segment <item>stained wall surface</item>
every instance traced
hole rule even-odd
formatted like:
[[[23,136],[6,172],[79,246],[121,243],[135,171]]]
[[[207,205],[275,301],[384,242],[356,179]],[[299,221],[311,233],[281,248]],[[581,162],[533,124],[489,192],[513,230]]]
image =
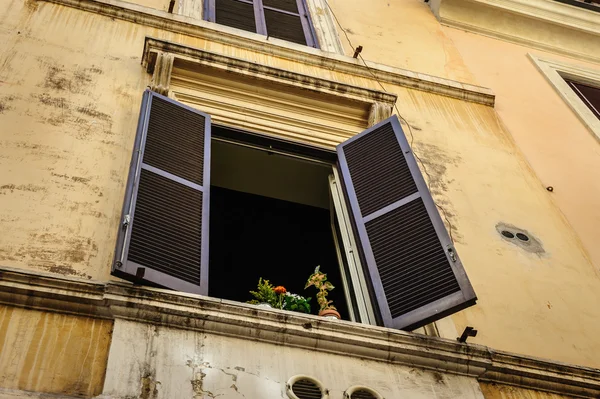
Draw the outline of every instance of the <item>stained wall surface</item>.
[[[502,79],[487,70],[493,60],[478,54],[493,46],[481,38],[441,28],[425,4],[410,0],[361,2],[350,0],[343,6],[338,0],[331,3],[346,29],[354,31],[366,59],[470,83],[488,84],[499,91],[496,108],[388,84],[385,89],[398,95],[398,108],[411,127],[405,127],[437,204],[442,208],[450,231],[479,299],[478,305],[452,317],[457,331],[470,324],[480,331],[474,342],[509,351],[599,368],[600,343],[594,333],[600,329],[599,282],[597,270],[589,260],[589,244],[596,233],[594,214],[574,223],[575,195],[563,194],[570,185],[590,182],[598,151],[580,126],[570,129],[575,120],[531,68],[522,68],[531,76],[520,83],[532,82],[554,107],[550,115],[529,115],[523,106],[535,100],[521,88],[522,102],[513,105],[510,88],[503,89],[514,73],[509,63],[500,64]],[[0,12],[0,225],[5,233],[0,236],[0,265],[104,281],[110,279],[110,269],[141,96],[150,79],[140,61],[146,35],[309,75],[380,90],[376,81],[235,47],[41,1],[6,0]],[[559,158],[558,146],[566,141],[547,137],[549,125],[560,126],[576,136],[566,150],[570,157],[559,161],[575,165],[576,179],[543,168]],[[503,222],[523,229],[540,242],[542,250],[533,252],[501,237],[495,226]],[[596,183],[581,194],[580,212],[593,207]],[[544,151],[552,157],[537,157],[527,148],[544,147],[555,144]],[[524,51],[494,44],[508,55],[521,57]],[[558,187],[554,195],[544,189],[547,183]],[[574,156],[585,147],[582,157]]]
[[[64,395],[89,397],[98,395],[102,391],[113,325],[112,321],[23,309],[0,305],[0,388],[51,393]]]

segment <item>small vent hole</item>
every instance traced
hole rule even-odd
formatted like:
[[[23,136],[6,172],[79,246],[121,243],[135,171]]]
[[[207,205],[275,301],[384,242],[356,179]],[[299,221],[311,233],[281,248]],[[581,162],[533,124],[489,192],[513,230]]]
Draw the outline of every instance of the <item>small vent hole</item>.
[[[320,387],[314,382],[310,380],[306,379],[301,379],[292,384],[291,390],[298,399],[321,399],[323,395]]]
[[[364,389],[360,389],[351,394],[350,399],[377,399],[377,395],[376,397],[373,393]]]
[[[505,237],[507,238],[511,238],[511,239],[515,237],[516,236],[512,233],[506,230],[504,230],[500,233]]]
[[[523,241],[529,241],[529,237],[526,235],[522,233],[518,233],[517,232],[516,237],[519,239]]]

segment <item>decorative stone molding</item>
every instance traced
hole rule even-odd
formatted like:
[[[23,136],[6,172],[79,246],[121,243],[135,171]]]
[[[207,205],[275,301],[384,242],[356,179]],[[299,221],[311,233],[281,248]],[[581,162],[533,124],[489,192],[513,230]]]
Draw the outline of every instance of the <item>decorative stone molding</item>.
[[[593,70],[562,62],[540,58],[530,53],[528,55],[530,59],[560,96],[564,99],[572,110],[593,135],[596,139],[600,141],[600,121],[583,102],[565,81],[564,77],[584,84],[588,84],[596,87],[600,86],[600,68]]]
[[[174,58],[172,54],[161,52],[157,52],[155,58],[155,62],[152,64],[148,64],[147,69],[149,73],[153,73],[150,89],[162,95],[168,96],[171,77],[173,66]]]
[[[203,0],[178,0],[177,5],[178,6],[177,13],[184,16],[199,20],[203,18]]]
[[[379,102],[390,105],[396,103],[397,95],[385,92],[356,86],[307,75],[244,60],[158,39],[146,37],[142,62],[149,72],[154,71],[156,77],[156,70],[154,66],[160,63],[160,54],[168,54],[173,59],[185,61],[190,61],[200,67],[208,67],[238,74],[287,86],[292,86],[315,92],[320,92],[347,98],[362,102]]]
[[[368,126],[370,127],[388,118],[392,115],[392,107],[391,105],[378,102],[374,102],[371,107],[368,120]]]
[[[435,370],[446,373],[470,376],[479,380],[580,397],[598,397],[600,393],[600,370],[555,362],[499,351],[481,345],[461,344],[456,341],[432,337],[396,330],[337,320],[328,320],[315,316],[272,309],[266,310],[252,305],[196,295],[112,282],[101,283],[46,274],[40,274],[3,267],[0,271],[0,304],[101,318],[121,319],[238,337],[332,353]]]
[[[142,62],[147,69],[156,71],[161,59],[161,54],[168,54],[174,59],[171,80],[164,83],[172,97],[186,104],[211,114],[213,123],[273,135],[294,141],[327,148],[331,148],[365,129],[372,105],[377,102],[381,115],[388,114],[398,97],[394,94],[307,75],[173,43],[153,38],[146,38]]]
[[[428,3],[434,14],[442,24],[464,30],[534,48],[593,62],[600,62],[600,13],[550,0],[432,0]]]
[[[119,0],[44,0],[46,1],[127,21],[155,28],[200,38],[224,45],[228,45],[282,58],[304,64],[318,67],[372,80],[374,75],[381,82],[392,84],[490,106],[494,106],[495,96],[490,89],[414,72],[367,61],[368,67],[362,64],[360,60],[285,41],[259,35],[185,16],[172,14]]]

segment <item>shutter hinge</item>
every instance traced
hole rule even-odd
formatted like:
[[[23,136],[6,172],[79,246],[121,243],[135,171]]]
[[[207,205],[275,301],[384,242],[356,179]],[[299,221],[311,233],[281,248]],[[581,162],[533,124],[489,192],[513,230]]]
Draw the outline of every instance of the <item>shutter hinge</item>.
[[[124,218],[122,223],[122,227],[123,229],[127,228],[127,227],[130,223],[130,216],[128,213]]]
[[[457,260],[456,252],[455,252],[453,247],[448,245],[447,250],[451,260],[454,262],[458,261]]]

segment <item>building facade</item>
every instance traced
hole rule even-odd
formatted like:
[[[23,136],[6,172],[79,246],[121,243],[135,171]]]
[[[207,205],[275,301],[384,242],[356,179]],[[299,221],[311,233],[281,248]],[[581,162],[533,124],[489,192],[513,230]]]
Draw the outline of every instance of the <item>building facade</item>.
[[[329,0],[2,0],[0,15],[0,319],[0,398],[453,398],[537,398],[600,397],[600,135],[600,4],[575,0],[494,1],[436,0]],[[313,315],[247,304],[259,276],[313,299],[303,283],[318,264],[336,286],[330,294],[343,319],[335,320]],[[469,327],[478,330],[463,343],[457,340]]]

